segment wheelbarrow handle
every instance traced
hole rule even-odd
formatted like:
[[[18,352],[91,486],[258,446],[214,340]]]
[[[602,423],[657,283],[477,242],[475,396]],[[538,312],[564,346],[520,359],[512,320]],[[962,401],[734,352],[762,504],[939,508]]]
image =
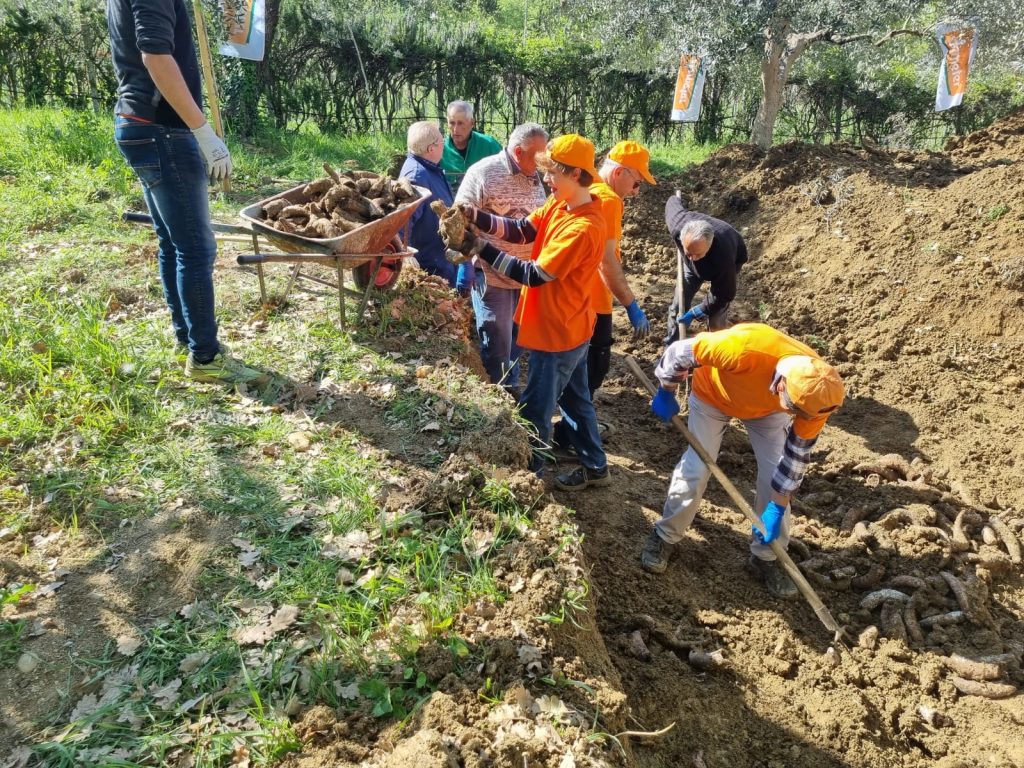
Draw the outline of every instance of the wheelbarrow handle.
[[[152,225],[153,221],[151,215],[130,211],[123,212],[121,217],[123,221],[131,223],[148,224]]]
[[[249,228],[242,226],[217,222],[211,222],[210,227],[215,233],[244,235],[250,236],[253,232]],[[131,223],[153,225],[153,220],[150,215],[138,212],[130,211],[124,211],[121,216],[122,220]]]

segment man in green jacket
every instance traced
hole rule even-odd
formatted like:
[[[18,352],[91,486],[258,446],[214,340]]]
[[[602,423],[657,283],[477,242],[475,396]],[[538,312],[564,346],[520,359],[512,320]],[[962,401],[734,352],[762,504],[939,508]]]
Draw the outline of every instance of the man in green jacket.
[[[453,193],[457,192],[458,187],[468,168],[481,159],[497,154],[503,150],[501,144],[492,137],[474,130],[475,123],[473,106],[465,101],[457,100],[450,103],[447,108],[447,122],[449,134],[444,144],[441,166],[445,173]]]

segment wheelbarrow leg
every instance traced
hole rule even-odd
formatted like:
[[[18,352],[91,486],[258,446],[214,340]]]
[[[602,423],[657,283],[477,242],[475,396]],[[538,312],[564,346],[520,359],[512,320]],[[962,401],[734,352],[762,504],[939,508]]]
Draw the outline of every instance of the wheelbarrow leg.
[[[290,276],[287,284],[280,300],[280,304],[281,306],[285,305],[292,290],[299,276],[301,268],[301,263],[296,262],[292,268]]]
[[[357,322],[361,322],[371,293],[375,286],[377,277],[383,265],[383,258],[379,258],[377,262],[376,266],[370,278],[367,286],[364,292],[357,315]]]
[[[346,316],[344,278],[344,270],[342,265],[342,261],[340,258],[336,260],[340,318],[340,326],[343,333],[346,329]]]
[[[267,298],[264,272],[262,262],[257,262],[256,266],[258,278],[261,297],[261,306],[267,306]],[[252,230],[252,238],[254,253],[260,255],[258,236],[256,232]]]

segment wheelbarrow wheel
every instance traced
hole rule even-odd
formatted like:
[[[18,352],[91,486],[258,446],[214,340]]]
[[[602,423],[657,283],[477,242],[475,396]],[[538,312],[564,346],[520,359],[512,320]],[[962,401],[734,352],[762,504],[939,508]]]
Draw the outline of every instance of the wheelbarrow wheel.
[[[352,269],[353,280],[358,290],[365,290],[373,280],[373,290],[382,292],[391,290],[397,282],[404,262],[401,258],[390,260],[385,257],[372,259]],[[388,246],[388,251],[395,252],[396,248],[393,244]]]

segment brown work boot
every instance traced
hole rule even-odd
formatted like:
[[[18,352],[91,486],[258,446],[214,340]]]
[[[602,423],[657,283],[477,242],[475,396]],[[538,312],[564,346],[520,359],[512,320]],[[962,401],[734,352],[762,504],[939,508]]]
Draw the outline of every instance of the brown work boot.
[[[666,570],[669,562],[675,555],[678,545],[669,543],[662,539],[656,528],[653,528],[643,548],[641,560],[642,567],[649,572],[659,574]]]
[[[770,594],[780,599],[791,599],[797,595],[798,591],[796,586],[777,560],[764,560],[751,554],[748,564],[750,569],[765,585]]]

